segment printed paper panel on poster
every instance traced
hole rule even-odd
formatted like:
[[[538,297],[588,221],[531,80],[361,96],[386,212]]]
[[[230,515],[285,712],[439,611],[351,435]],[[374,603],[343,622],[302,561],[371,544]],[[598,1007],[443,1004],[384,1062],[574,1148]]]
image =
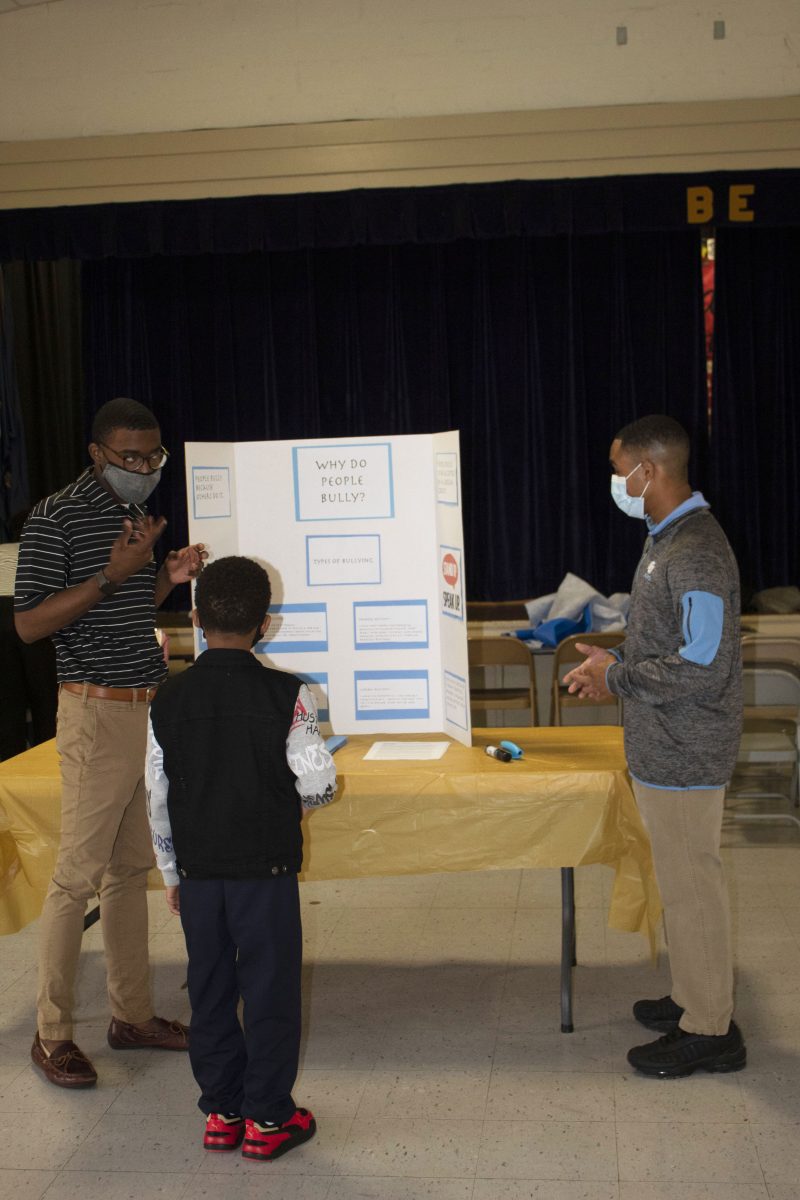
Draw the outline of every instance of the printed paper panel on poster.
[[[445,617],[463,621],[465,614],[465,606],[463,588],[463,553],[460,548],[443,544],[440,548],[440,568],[441,612]]]
[[[459,504],[459,485],[458,454],[454,451],[436,452],[436,471],[437,503],[456,506]]]
[[[427,600],[389,600],[357,602],[353,605],[354,617],[354,642],[356,650],[398,650],[427,649],[429,645],[428,614]]]
[[[325,603],[312,604],[286,604],[270,607],[271,622],[265,637],[256,645],[256,654],[328,652],[328,632],[327,607]]]
[[[306,536],[307,583],[309,587],[318,587],[380,585],[382,581],[381,572],[381,539],[379,534],[326,534]]]
[[[465,730],[469,730],[469,687],[466,679],[450,671],[444,671],[444,693],[445,715],[446,719],[459,728]]]
[[[430,716],[430,690],[427,670],[355,671],[356,720],[406,720],[426,718]]]
[[[230,469],[226,466],[193,466],[191,480],[193,507],[193,515],[195,520],[227,518],[231,516],[231,500]]]
[[[334,443],[294,446],[293,453],[294,486],[296,517],[298,521],[366,520],[384,520],[394,517],[394,493],[392,469],[392,449],[389,442],[375,443]]]

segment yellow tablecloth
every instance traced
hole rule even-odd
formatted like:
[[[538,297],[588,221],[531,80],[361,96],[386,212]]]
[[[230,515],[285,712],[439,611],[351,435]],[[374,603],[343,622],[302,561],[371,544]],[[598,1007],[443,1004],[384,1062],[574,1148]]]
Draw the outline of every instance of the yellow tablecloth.
[[[472,749],[452,742],[442,759],[431,761],[365,761],[363,756],[374,740],[404,740],[390,736],[353,736],[335,756],[341,786],[335,803],[305,819],[305,880],[503,868],[564,867],[603,863],[616,868],[608,924],[618,929],[645,933],[654,945],[660,907],[649,847],[630,789],[622,747],[622,732],[616,727],[562,727],[476,731]],[[54,741],[0,764],[0,933],[14,932],[37,916],[53,869],[59,834],[60,805],[58,764]],[[508,737],[524,748],[524,758],[504,765],[485,755],[484,746]],[[442,735],[414,735],[410,740],[448,740]]]

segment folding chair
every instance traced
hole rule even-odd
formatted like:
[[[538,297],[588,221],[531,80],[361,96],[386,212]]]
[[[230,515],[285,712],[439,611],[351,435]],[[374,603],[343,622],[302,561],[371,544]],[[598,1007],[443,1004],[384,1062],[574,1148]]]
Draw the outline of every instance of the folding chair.
[[[800,638],[778,637],[753,634],[742,636],[742,654],[744,678],[744,710],[745,730],[751,720],[759,720],[761,729],[765,719],[779,722],[777,727],[794,734],[800,759]]]
[[[759,774],[772,776],[777,768],[784,768],[783,774],[788,777],[788,790],[775,790],[763,784],[753,787],[737,785],[736,776],[727,795],[733,801],[786,798],[796,807],[800,804],[800,640],[756,635],[745,635],[742,640],[744,707],[744,724],[736,770],[741,780],[743,769],[758,768]],[[743,812],[737,806],[729,807],[729,814],[736,823],[788,821],[800,827],[800,818],[791,811]]]
[[[494,601],[468,601],[466,604],[468,621],[473,622],[502,621],[518,621],[522,623],[529,623],[525,600]]]
[[[551,724],[558,726],[562,725],[562,710],[569,708],[599,708],[614,709],[615,720],[604,720],[593,722],[600,724],[621,724],[622,706],[617,696],[603,702],[591,698],[583,699],[568,693],[568,686],[563,683],[563,676],[576,665],[584,660],[584,655],[576,649],[578,643],[592,645],[610,649],[620,644],[624,639],[624,632],[593,633],[570,636],[557,645],[553,661]]]
[[[496,710],[530,711],[530,720],[522,723],[537,725],[538,719],[533,656],[526,643],[514,637],[497,636],[481,637],[468,639],[468,655],[470,670],[470,701],[473,714]],[[526,679],[524,685],[504,686],[505,670],[511,667],[524,668]],[[487,686],[487,669],[492,671],[499,686]],[[482,686],[473,686],[472,679],[480,670],[482,678]]]

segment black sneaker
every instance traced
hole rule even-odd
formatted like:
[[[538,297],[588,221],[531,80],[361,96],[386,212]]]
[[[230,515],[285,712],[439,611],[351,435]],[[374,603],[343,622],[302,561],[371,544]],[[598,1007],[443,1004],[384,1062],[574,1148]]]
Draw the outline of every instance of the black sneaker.
[[[646,1075],[665,1078],[681,1077],[691,1074],[699,1068],[711,1072],[730,1072],[742,1069],[746,1064],[746,1050],[740,1030],[735,1023],[731,1021],[727,1034],[716,1036],[689,1033],[678,1027],[651,1043],[633,1048],[628,1052],[627,1059],[631,1066]]]
[[[666,1033],[677,1027],[684,1010],[672,1000],[670,995],[657,1000],[641,1000],[634,1003],[632,1011],[634,1018],[646,1028]]]

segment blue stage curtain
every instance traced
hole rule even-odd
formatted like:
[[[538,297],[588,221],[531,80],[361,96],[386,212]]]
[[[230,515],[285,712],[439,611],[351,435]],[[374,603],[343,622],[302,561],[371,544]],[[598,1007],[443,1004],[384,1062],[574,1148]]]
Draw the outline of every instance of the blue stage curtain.
[[[467,584],[470,599],[529,597],[552,591],[570,570],[606,592],[628,590],[645,529],[616,512],[609,497],[608,447],[619,426],[647,412],[668,412],[688,426],[704,458],[705,392],[699,234],[688,232],[456,240],[448,243],[84,261],[82,272],[88,414],[113,395],[133,395],[159,414],[165,444],[178,452],[184,440],[288,439],[425,432],[461,428]],[[186,502],[182,455],[176,452],[157,495],[174,531],[186,530]]]
[[[715,361],[712,451],[713,490],[717,508],[739,559],[744,593],[800,582],[800,300],[800,228],[718,230],[716,241],[715,286]]]
[[[55,262],[14,262],[3,266],[8,302],[13,315],[15,368],[29,472],[29,504],[67,485],[89,461],[83,434],[83,402],[80,263],[68,259]]]
[[[0,542],[12,540],[12,518],[29,508],[30,494],[24,431],[21,412],[15,360],[15,342],[11,308],[7,295],[7,269],[0,268]]]
[[[687,188],[701,186],[713,201],[713,220],[717,227],[738,221],[729,211],[729,187],[748,183],[760,228],[796,225],[800,169],[534,180],[294,194],[0,210],[0,261],[146,257],[210,253],[221,254],[422,243],[439,244],[461,240],[686,230],[687,226]]]

